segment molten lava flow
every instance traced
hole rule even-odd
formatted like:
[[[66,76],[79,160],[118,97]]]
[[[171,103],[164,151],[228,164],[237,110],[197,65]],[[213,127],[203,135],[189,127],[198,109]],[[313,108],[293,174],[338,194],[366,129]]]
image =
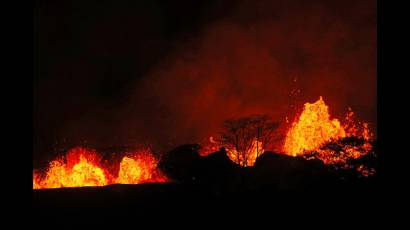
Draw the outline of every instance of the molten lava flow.
[[[98,158],[95,151],[89,150],[82,148],[75,148],[69,151],[65,159],[60,159],[52,161],[49,165],[49,167],[44,179],[40,179],[40,175],[38,173],[34,173],[33,178],[33,188],[53,188],[70,187],[93,186],[101,186],[109,184],[106,173],[99,165],[96,161]]]
[[[128,157],[124,157],[120,164],[119,176],[115,179],[109,171],[100,165],[100,157],[94,150],[90,150],[83,148],[74,148],[69,151],[65,157],[51,161],[44,177],[37,171],[33,172],[33,189],[55,188],[70,187],[99,186],[103,186],[115,183],[130,184],[135,184],[147,182],[164,182],[168,180],[163,174],[156,169],[157,162],[150,152],[146,151],[142,152],[133,158]]]
[[[130,157],[125,156],[120,163],[120,167],[118,176],[115,183],[124,184],[136,184],[150,182],[165,182],[166,178],[161,172],[157,170],[156,165],[157,167],[157,161],[152,155],[145,152],[138,152],[140,153],[135,153]]]
[[[303,112],[301,114],[298,121],[294,122],[287,134],[284,146],[284,151],[289,154],[295,156],[306,151],[314,150],[319,147],[324,143],[332,139],[340,138],[346,136],[345,131],[338,120],[336,119],[331,120],[328,110],[328,107],[323,100],[321,96],[320,99],[314,103],[305,103]]]

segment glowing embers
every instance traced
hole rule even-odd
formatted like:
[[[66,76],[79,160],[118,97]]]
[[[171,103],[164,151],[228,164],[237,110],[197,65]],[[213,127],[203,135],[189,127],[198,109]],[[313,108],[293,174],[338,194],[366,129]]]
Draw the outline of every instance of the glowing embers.
[[[108,170],[100,164],[101,158],[96,151],[83,148],[73,148],[68,152],[66,156],[56,160],[51,161],[45,175],[43,175],[37,171],[33,172],[33,189],[72,187],[97,186],[103,186],[115,183],[130,184],[135,184],[149,182],[164,182],[168,180],[161,172],[156,169],[157,161],[148,150],[132,154],[136,158],[124,157],[121,162],[119,169],[118,177],[114,178]]]

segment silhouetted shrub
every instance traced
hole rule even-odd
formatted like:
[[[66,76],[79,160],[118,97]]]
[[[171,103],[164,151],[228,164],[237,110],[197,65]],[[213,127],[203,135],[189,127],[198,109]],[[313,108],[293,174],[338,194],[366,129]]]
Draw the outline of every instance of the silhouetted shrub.
[[[256,188],[267,187],[273,189],[284,190],[307,189],[313,189],[325,184],[329,184],[330,181],[336,179],[331,176],[329,168],[319,160],[307,160],[301,157],[294,157],[282,154],[279,154],[271,152],[266,152],[257,159],[253,168],[253,178]]]
[[[184,183],[195,183],[196,178],[198,177],[200,156],[198,152],[200,146],[196,144],[189,144],[187,145],[180,146],[169,152],[159,161],[158,167],[171,179],[177,182]]]

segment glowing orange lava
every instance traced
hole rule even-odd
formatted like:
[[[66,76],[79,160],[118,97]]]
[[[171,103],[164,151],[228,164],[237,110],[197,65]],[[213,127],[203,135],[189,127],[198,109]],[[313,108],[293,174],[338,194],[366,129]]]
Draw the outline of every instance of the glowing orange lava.
[[[369,129],[368,123],[362,123],[355,120],[353,111],[349,108],[343,123],[336,119],[331,119],[328,107],[321,96],[318,101],[311,103],[305,103],[303,110],[298,118],[292,124],[286,135],[283,147],[283,152],[289,155],[296,156],[300,155],[308,159],[313,158],[322,160],[325,164],[338,165],[346,165],[342,167],[352,167],[347,163],[352,159],[357,159],[367,154],[373,150],[372,139],[373,135]],[[94,150],[82,148],[72,148],[64,157],[51,161],[45,173],[41,173],[35,169],[33,173],[33,189],[93,186],[103,186],[111,184],[137,184],[151,182],[165,182],[169,180],[157,167],[158,161],[148,149],[126,154],[122,159],[119,165],[118,174],[111,172],[107,167],[100,164],[101,156]],[[264,152],[263,143],[254,138],[251,145],[247,145],[245,151],[239,154],[233,147],[226,147],[227,155],[232,161],[242,166],[253,166],[257,157]],[[204,156],[217,151],[223,146],[211,137],[210,140],[211,144],[200,150],[200,155]],[[359,165],[356,169],[365,176],[375,174],[375,169]]]
[[[33,189],[55,188],[72,187],[97,186],[103,186],[115,183],[128,184],[135,184],[147,182],[164,182],[168,179],[156,169],[157,162],[150,152],[146,151],[139,154],[135,154],[137,158],[124,157],[120,164],[119,174],[117,178],[113,177],[110,172],[100,165],[100,157],[96,151],[83,148],[74,148],[69,151],[65,157],[51,161],[45,175],[42,176],[38,171],[33,172]]]
[[[137,153],[133,153],[132,157],[125,156],[120,163],[120,167],[118,176],[115,183],[122,184],[137,184],[149,182],[166,182],[166,177],[156,168],[157,164],[157,160],[153,156],[147,152],[141,152]]]
[[[328,107],[323,100],[321,96],[320,99],[314,103],[305,103],[303,112],[301,114],[298,120],[292,124],[292,126],[288,132],[285,140],[284,151],[285,152],[293,156],[303,153],[305,151],[313,150],[319,147],[324,143],[330,140],[345,137],[345,131],[337,119],[331,119],[328,111]]]
[[[347,163],[352,159],[357,159],[367,154],[371,151],[373,146],[370,142],[373,135],[370,131],[367,123],[363,123],[355,121],[354,114],[350,108],[346,116],[343,124],[337,119],[331,119],[328,111],[328,107],[324,102],[322,97],[314,103],[305,103],[303,111],[298,118],[292,125],[287,133],[283,149],[286,154],[294,156],[300,155],[309,159],[314,158],[321,159],[325,164],[342,165],[344,169],[353,167]],[[365,176],[373,174],[374,170],[360,166],[356,169]]]
[[[375,170],[361,165],[356,167],[348,164],[353,159],[357,159],[373,151],[373,146],[372,142],[373,134],[370,132],[368,123],[361,122],[356,120],[354,112],[349,108],[347,113],[343,122],[331,117],[329,113],[329,108],[325,103],[321,96],[315,103],[305,103],[303,110],[287,131],[285,140],[282,149],[283,153],[293,156],[302,156],[307,159],[318,159],[329,165],[333,165],[340,168],[354,168],[365,176],[374,174]],[[264,153],[262,142],[254,140],[251,148],[244,153],[240,154],[231,146],[226,146],[216,141],[211,137],[209,143],[205,143],[200,151],[200,156],[205,156],[217,151],[223,146],[226,148],[228,157],[234,162],[242,166],[253,166],[257,157]]]

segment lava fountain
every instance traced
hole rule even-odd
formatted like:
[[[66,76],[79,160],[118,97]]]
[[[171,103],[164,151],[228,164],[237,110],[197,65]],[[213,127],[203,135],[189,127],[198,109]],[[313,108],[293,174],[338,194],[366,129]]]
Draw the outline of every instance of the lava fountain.
[[[101,186],[112,184],[135,184],[151,182],[166,182],[167,178],[156,168],[157,161],[153,156],[150,151],[146,150],[129,154],[122,159],[119,169],[118,176],[114,177],[107,168],[100,164],[101,160],[101,156],[94,150],[78,147],[68,151],[66,155],[50,162],[49,166],[45,173],[41,173],[37,171],[33,171],[33,189],[59,188],[68,187]]]
[[[308,159],[316,158],[327,164],[333,165],[339,168],[356,168],[349,163],[353,159],[357,159],[366,155],[373,155],[373,149],[372,139],[373,135],[370,131],[367,123],[356,121],[353,112],[350,107],[343,123],[336,119],[331,119],[329,114],[328,107],[321,96],[319,100],[313,103],[305,103],[303,111],[290,128],[287,133],[283,148],[283,152],[292,156],[302,156]],[[366,176],[375,173],[374,168],[367,168],[360,164],[356,169]]]
[[[116,183],[121,184],[137,184],[151,182],[166,182],[167,178],[157,169],[157,160],[150,154],[149,150],[143,150],[145,151],[132,153],[130,156],[124,156],[121,162],[118,176],[115,181]]]
[[[326,142],[335,139],[341,138],[347,136],[345,131],[338,119],[330,119],[328,107],[324,102],[322,97],[314,103],[305,103],[303,111],[296,122],[293,123],[286,136],[284,147],[284,152],[290,155],[295,156],[305,151],[313,150],[319,147]]]

